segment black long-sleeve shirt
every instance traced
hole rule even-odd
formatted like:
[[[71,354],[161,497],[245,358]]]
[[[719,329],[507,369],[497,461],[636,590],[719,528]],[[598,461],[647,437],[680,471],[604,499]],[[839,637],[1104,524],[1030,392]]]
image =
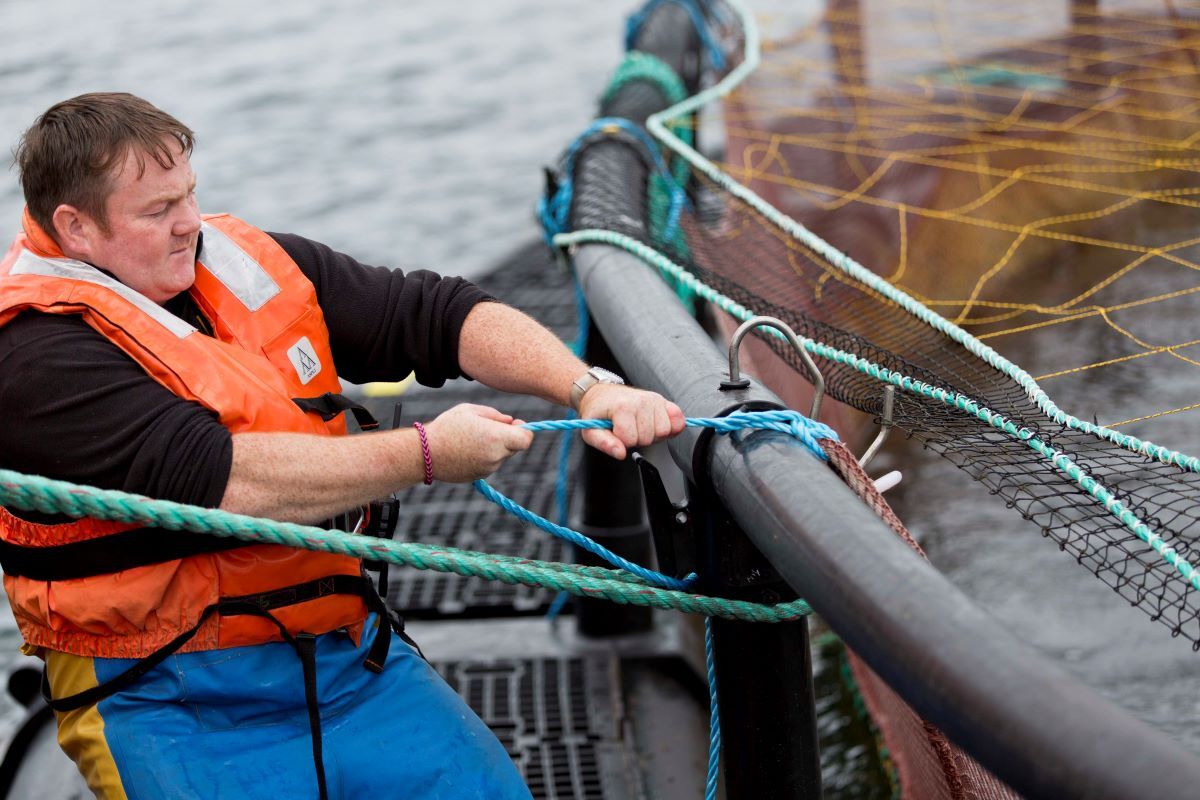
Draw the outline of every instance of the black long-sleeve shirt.
[[[232,437],[212,412],[195,402],[181,399],[152,379],[138,364],[76,316],[24,312],[0,329],[0,466],[22,472],[214,508],[223,497],[232,463]],[[333,358],[340,377],[355,382],[398,380],[413,370],[421,383],[435,387],[462,374],[457,358],[459,331],[470,309],[490,296],[467,281],[424,271],[404,272],[362,264],[323,245],[294,235],[271,233],[315,287],[330,335]],[[166,305],[177,314],[198,313],[186,293]]]

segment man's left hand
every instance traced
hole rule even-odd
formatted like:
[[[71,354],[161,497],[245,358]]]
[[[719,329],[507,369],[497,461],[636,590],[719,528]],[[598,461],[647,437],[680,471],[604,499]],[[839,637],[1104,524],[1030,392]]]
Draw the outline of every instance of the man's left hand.
[[[580,417],[586,419],[610,419],[613,423],[613,431],[598,429],[584,431],[583,438],[586,443],[619,460],[626,458],[628,448],[645,446],[680,433],[685,428],[685,416],[679,407],[656,393],[627,386],[611,384],[596,384],[585,393],[580,404]]]

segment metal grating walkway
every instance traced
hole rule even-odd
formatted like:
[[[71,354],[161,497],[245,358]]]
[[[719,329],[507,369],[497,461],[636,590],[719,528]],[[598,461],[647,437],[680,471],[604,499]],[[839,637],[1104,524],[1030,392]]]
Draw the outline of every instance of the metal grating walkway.
[[[609,656],[594,656],[434,664],[447,680],[494,731],[522,773],[535,798],[613,800],[637,797],[638,789],[632,778],[636,771],[628,748],[620,735],[621,712],[617,662]]]

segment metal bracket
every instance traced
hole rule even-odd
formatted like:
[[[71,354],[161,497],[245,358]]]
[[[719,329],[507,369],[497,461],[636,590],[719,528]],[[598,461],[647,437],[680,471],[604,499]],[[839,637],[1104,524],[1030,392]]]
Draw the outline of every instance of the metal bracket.
[[[859,466],[865,469],[881,448],[888,437],[893,426],[893,421],[895,386],[889,385],[884,387],[883,405],[880,430],[863,455],[859,460]]]
[[[810,374],[814,388],[814,396],[809,416],[813,420],[819,419],[820,410],[825,390],[825,382],[822,374],[794,331],[784,321],[768,316],[755,316],[741,324],[735,331],[731,339],[729,349],[729,379],[721,382],[720,387],[723,391],[749,388],[750,380],[740,376],[739,361],[739,351],[742,340],[749,331],[760,326],[772,327],[780,331],[799,354]]]
[[[651,462],[639,453],[633,452],[632,458],[639,471],[646,503],[648,520],[660,572],[680,578],[696,570],[695,535],[691,512],[687,502],[675,503],[670,500],[659,471]]]

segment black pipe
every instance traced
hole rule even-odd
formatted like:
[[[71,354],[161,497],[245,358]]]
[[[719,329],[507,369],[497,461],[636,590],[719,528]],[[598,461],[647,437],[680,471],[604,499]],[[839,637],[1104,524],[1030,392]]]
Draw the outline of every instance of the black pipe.
[[[699,470],[708,471],[717,496],[778,572],[900,696],[1000,779],[1028,798],[1192,798],[1200,784],[1200,762],[1174,742],[1108,703],[1019,642],[897,537],[825,466],[788,435],[762,431],[716,437]],[[671,396],[691,416],[706,416],[748,399],[776,399],[756,383],[743,392],[721,393],[715,387],[727,374],[727,360],[651,267],[622,251],[602,244],[579,246],[573,262],[594,317],[609,333],[609,344],[635,383]],[[693,458],[698,434],[690,429],[670,442],[676,463],[694,480]]]
[[[682,80],[689,95],[694,94],[699,90],[703,73],[703,55],[698,34],[689,14],[680,4],[664,3],[658,7],[646,18],[634,37],[632,49],[652,54],[668,65]]]

